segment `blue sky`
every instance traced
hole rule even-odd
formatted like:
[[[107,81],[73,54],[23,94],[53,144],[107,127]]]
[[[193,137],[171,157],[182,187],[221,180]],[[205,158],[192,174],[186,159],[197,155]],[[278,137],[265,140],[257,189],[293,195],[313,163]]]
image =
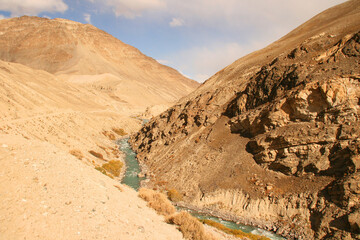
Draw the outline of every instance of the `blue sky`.
[[[344,0],[208,0],[54,0],[0,0],[0,19],[25,15],[53,18],[64,18],[84,23],[89,23],[111,34],[124,42],[137,48],[145,54],[165,64],[175,68],[185,75],[191,78],[201,82],[242,56],[255,50],[262,48],[281,37],[313,16],[330,7],[346,1]]]

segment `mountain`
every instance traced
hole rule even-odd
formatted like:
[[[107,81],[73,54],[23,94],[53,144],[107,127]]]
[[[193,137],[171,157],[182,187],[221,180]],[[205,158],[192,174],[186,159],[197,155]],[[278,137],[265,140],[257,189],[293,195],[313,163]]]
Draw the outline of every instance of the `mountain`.
[[[171,103],[188,94],[200,84],[183,76],[174,69],[160,64],[155,60],[142,54],[138,49],[124,43],[105,32],[89,24],[83,24],[63,19],[51,19],[24,16],[19,18],[4,19],[0,21],[0,59],[9,62],[21,63],[32,68],[44,70],[65,80],[92,88],[100,89],[116,99],[134,106],[145,106]]]
[[[149,117],[160,110],[165,108],[197,87],[197,83],[184,77],[175,70],[162,65],[140,53],[137,49],[125,44],[106,33],[90,25],[85,25],[62,19],[52,20],[34,17],[22,17],[0,20],[0,159],[2,166],[0,170],[0,181],[3,185],[0,191],[0,239],[170,239],[183,239],[181,234],[175,227],[165,223],[163,217],[156,214],[138,195],[135,191],[119,183],[119,179],[125,171],[125,167],[121,168],[125,155],[119,151],[116,140],[140,129],[142,122],[137,116],[143,114]],[[115,162],[116,174],[112,175],[103,168]]]
[[[217,73],[192,93],[152,120],[131,138],[131,143],[144,167],[143,172],[150,180],[146,186],[162,189],[174,189],[183,195],[186,204],[236,221],[260,226],[274,231],[290,239],[359,239],[360,199],[360,52],[360,0],[351,0],[322,12],[277,41],[263,49],[243,57]]]

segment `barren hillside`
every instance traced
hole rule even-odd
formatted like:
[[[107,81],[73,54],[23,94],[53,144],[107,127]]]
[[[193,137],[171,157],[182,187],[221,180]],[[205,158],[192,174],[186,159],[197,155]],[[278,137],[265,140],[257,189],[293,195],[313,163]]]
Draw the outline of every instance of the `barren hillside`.
[[[184,77],[173,69],[159,64],[154,60],[141,54],[138,50],[125,44],[106,33],[92,26],[61,19],[51,20],[34,17],[17,18],[0,20],[0,161],[1,165],[0,174],[0,239],[174,239],[182,239],[182,235],[176,228],[165,223],[163,218],[147,207],[145,202],[138,198],[136,192],[120,184],[118,176],[125,168],[118,168],[112,174],[101,167],[114,161],[119,167],[124,160],[124,154],[119,151],[115,140],[138,130],[143,122],[135,117],[141,114],[147,109],[146,114],[148,118],[160,109],[164,109],[196,87],[197,83]]]
[[[150,186],[173,188],[183,194],[186,202],[194,206],[227,215],[235,220],[265,227],[292,239],[359,239],[360,180],[359,176],[360,82],[360,0],[352,0],[322,12],[269,46],[244,57],[217,73],[194,92],[151,121],[132,137],[132,144],[145,167],[144,172],[150,179]]]
[[[20,63],[35,69],[41,69],[74,83],[84,85],[90,89],[96,89],[105,92],[110,96],[119,101],[128,103],[134,106],[145,106],[171,103],[188,94],[197,87],[198,83],[183,76],[174,69],[160,64],[152,58],[146,56],[135,48],[122,42],[121,41],[89,24],[83,24],[63,19],[51,19],[24,16],[19,18],[5,19],[0,21],[0,59],[6,61]]]

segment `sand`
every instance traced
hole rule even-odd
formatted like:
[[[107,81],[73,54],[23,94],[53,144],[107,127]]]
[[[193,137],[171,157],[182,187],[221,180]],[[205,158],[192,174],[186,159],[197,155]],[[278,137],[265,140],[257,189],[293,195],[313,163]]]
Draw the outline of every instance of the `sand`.
[[[174,227],[163,222],[163,218],[147,207],[145,202],[138,198],[134,190],[122,185],[81,162],[76,158],[51,144],[36,140],[27,140],[19,136],[7,135],[0,135],[0,186],[0,239],[95,239],[181,239],[182,235]]]

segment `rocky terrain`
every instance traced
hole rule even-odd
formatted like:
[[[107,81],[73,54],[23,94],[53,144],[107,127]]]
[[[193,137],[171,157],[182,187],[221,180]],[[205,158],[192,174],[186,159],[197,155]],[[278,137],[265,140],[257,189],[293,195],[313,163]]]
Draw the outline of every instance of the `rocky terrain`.
[[[149,118],[196,88],[198,84],[184,77],[173,69],[159,64],[136,49],[92,26],[61,19],[52,20],[34,17],[21,17],[0,20],[0,168],[0,239],[167,239],[182,239],[181,233],[174,227],[167,224],[137,196],[136,192],[120,184],[117,177],[108,174],[112,179],[96,170],[107,164],[123,162],[124,155],[118,149],[115,140],[138,130],[143,122],[136,117],[144,113]]]
[[[150,180],[147,185],[154,188],[175,189],[183,195],[186,204],[235,220],[268,228],[290,239],[360,239],[360,153],[360,0],[352,0],[327,10],[311,19],[282,38],[265,48],[243,57],[216,74],[195,91],[152,120],[130,139],[143,166],[143,172]]]

